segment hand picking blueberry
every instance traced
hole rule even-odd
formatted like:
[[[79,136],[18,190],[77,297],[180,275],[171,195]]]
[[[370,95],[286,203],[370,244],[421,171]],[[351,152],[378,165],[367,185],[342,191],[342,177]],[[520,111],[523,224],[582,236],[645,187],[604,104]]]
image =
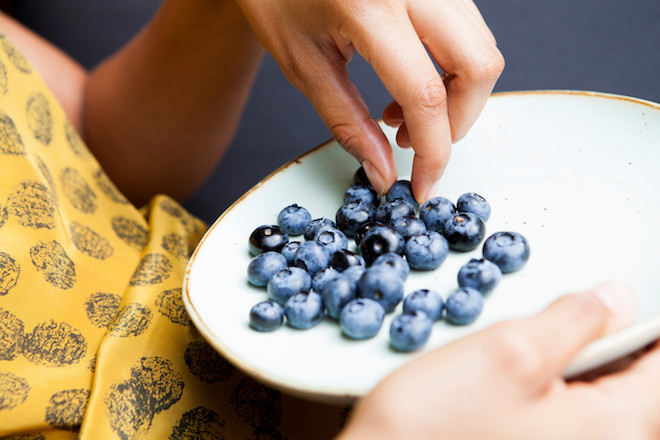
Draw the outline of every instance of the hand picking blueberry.
[[[419,204],[416,200],[413,194],[410,180],[398,180],[391,186],[386,195],[386,202],[390,202],[397,199],[402,199],[411,204],[415,209],[419,208]]]
[[[278,215],[277,220],[278,224],[288,235],[293,236],[302,235],[305,227],[311,220],[311,215],[307,209],[296,204],[292,204],[282,209]]]
[[[301,330],[308,329],[315,326],[320,323],[324,315],[324,310],[321,295],[313,291],[297,293],[291,296],[284,306],[284,313],[290,326]]]
[[[525,237],[518,233],[514,232],[496,232],[489,237],[485,242],[483,248],[483,255],[485,259],[489,260],[498,265],[504,274],[513,272],[522,268],[528,260],[530,255],[530,247]]]
[[[459,287],[470,287],[475,289],[486,295],[493,291],[500,281],[502,277],[502,273],[499,267],[494,263],[485,259],[470,259],[466,264],[461,267],[457,275],[457,280]]]
[[[254,255],[258,255],[264,252],[273,251],[280,252],[285,245],[289,242],[289,238],[285,231],[280,226],[274,225],[262,225],[253,231],[249,238],[249,250]]]
[[[257,331],[268,332],[278,329],[284,323],[284,311],[281,305],[272,301],[263,301],[253,306],[250,312],[250,326]]]
[[[339,317],[340,327],[343,333],[347,336],[353,339],[367,339],[376,335],[382,326],[384,318],[385,311],[381,305],[376,301],[366,298],[358,298],[349,302],[342,310]]]
[[[390,327],[390,343],[393,348],[399,351],[408,352],[414,351],[424,346],[430,337],[432,329],[432,321],[424,312],[418,311],[409,312],[397,315],[392,321]]]

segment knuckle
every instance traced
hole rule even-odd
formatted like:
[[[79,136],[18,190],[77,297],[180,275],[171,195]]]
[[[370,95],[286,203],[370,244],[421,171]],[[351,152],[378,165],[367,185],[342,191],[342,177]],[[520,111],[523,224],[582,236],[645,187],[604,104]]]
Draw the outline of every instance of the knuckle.
[[[489,355],[497,371],[507,372],[522,380],[535,378],[542,370],[544,364],[541,349],[534,343],[532,339],[517,327],[508,322],[493,325],[493,340],[489,347]]]
[[[498,79],[505,67],[505,61],[503,56],[499,50],[494,46],[492,46],[486,50],[479,56],[473,58],[468,66],[467,75],[474,81],[480,83],[493,83]]]
[[[415,92],[413,96],[414,103],[420,108],[435,114],[439,112],[439,110],[445,107],[447,102],[447,91],[444,82],[440,76],[436,76],[422,83]]]

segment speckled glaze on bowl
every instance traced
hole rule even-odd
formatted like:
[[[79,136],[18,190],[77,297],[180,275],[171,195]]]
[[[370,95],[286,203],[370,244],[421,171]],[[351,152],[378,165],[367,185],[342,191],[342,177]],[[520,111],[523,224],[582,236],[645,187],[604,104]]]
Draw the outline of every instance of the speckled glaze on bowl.
[[[660,281],[655,268],[660,258],[660,199],[656,193],[660,185],[660,104],[608,94],[571,91],[535,91],[493,95],[470,134],[454,146],[451,163],[438,188],[438,194],[455,200],[465,192],[478,192],[490,202],[493,212],[487,223],[487,235],[506,229],[522,233],[531,244],[531,257],[525,269],[505,276],[497,289],[486,298],[484,312],[474,324],[462,328],[437,321],[426,348],[414,353],[397,353],[388,346],[388,328],[393,315],[387,315],[383,328],[375,338],[356,342],[341,335],[338,324],[327,316],[319,326],[303,332],[286,326],[272,333],[259,333],[248,327],[248,313],[254,304],[266,298],[265,290],[248,285],[245,272],[250,259],[247,243],[251,231],[261,224],[275,224],[280,209],[295,202],[307,208],[314,217],[334,217],[358,164],[334,142],[327,142],[280,168],[248,192],[219,217],[198,245],[186,270],[183,287],[184,303],[195,325],[212,346],[242,371],[269,385],[298,396],[324,402],[345,403],[363,395],[390,372],[424,352],[504,319],[533,315],[559,296],[608,280],[621,280],[633,286],[639,295],[640,311],[634,326],[595,341],[579,354],[565,373],[569,376],[596,367],[641,347],[660,336]],[[431,272],[413,272],[406,283],[406,293],[418,288],[433,288],[446,297],[456,286],[457,269],[471,258],[481,256],[481,248],[467,253],[451,253],[439,269]],[[410,177],[411,151],[394,147],[400,178]],[[394,131],[384,125],[385,134],[394,142]]]

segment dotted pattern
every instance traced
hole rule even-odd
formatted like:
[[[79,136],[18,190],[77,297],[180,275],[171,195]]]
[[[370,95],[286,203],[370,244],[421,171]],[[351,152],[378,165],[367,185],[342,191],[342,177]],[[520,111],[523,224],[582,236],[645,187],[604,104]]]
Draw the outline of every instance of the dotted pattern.
[[[158,196],[140,210],[131,205],[106,175],[35,71],[4,34],[0,32],[0,189],[0,403],[0,438],[20,440],[79,439],[173,439],[332,439],[346,418],[346,408],[315,404],[284,395],[245,376],[202,339],[184,309],[181,287],[186,264],[206,226],[169,197]]]

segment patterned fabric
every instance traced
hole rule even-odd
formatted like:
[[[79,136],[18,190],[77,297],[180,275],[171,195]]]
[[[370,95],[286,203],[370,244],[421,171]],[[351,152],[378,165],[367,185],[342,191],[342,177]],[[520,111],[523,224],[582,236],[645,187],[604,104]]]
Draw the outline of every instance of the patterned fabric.
[[[139,211],[118,192],[90,153],[36,72],[5,36],[0,34],[0,293],[0,437],[11,439],[269,439],[329,439],[341,428],[347,409],[311,403],[278,393],[241,374],[208,345],[196,331],[184,309],[181,294],[182,277],[189,256],[206,227],[170,198],[160,195]]]

